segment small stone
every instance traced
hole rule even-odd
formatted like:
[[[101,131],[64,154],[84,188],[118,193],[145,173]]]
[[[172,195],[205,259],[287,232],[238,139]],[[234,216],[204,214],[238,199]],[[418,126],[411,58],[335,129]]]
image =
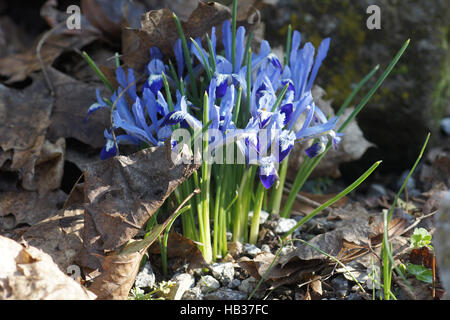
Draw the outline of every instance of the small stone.
[[[341,297],[345,297],[347,295],[348,287],[348,280],[342,277],[338,276],[339,277],[336,277],[331,280],[331,284],[336,291],[337,296],[343,298]]]
[[[226,235],[227,241],[231,241],[232,239],[233,234],[230,232],[226,232]]]
[[[441,127],[444,132],[446,135],[450,135],[450,117],[447,117],[441,120]]]
[[[143,270],[138,273],[135,280],[135,287],[140,288],[151,288],[155,286],[156,279],[151,265],[148,261],[144,266]]]
[[[227,288],[219,288],[219,289],[211,293],[204,295],[204,300],[243,300],[247,299],[247,294],[244,293],[240,291]]]
[[[203,295],[201,289],[198,287],[194,287],[185,291],[182,297],[182,300],[201,300],[203,299]]]
[[[258,282],[258,280],[253,277],[246,278],[248,279],[243,280],[239,286],[239,291],[243,292],[250,295],[255,288]]]
[[[197,284],[197,287],[200,288],[201,292],[204,293],[208,293],[218,289],[219,287],[220,289],[220,284],[218,280],[217,280],[213,277],[209,275],[208,275],[201,277]]]
[[[286,246],[281,249],[280,256],[283,256],[288,254],[295,250],[295,247],[291,245],[287,246]]]
[[[261,253],[261,249],[259,249],[256,245],[252,244],[246,243],[243,248],[245,254],[247,254],[253,257],[254,257],[258,254]]]
[[[398,189],[403,185],[404,181],[407,177],[409,173],[409,171],[404,171],[397,182],[397,187]],[[415,179],[411,176],[408,181],[406,187],[408,190],[409,191],[415,189],[416,187]]]
[[[371,197],[380,197],[385,196],[387,195],[387,191],[383,185],[374,183],[375,184],[371,184],[368,191],[368,196]]]
[[[271,250],[269,245],[265,244],[263,244],[261,248],[261,250],[262,252],[271,253]]]
[[[176,283],[175,284],[174,286],[170,288],[169,294],[165,297],[169,300],[180,300],[183,296],[185,292],[189,289],[194,286],[195,282],[194,276],[191,275],[187,273],[183,273],[175,276],[170,280]]]
[[[293,219],[281,218],[283,217],[279,218],[277,225],[274,231],[278,234],[282,234],[287,232],[295,226],[297,222]]]
[[[224,263],[215,263],[211,265],[211,271],[214,277],[218,280],[224,285],[228,285],[234,278],[234,268],[232,263],[231,262],[228,262]]]
[[[261,210],[260,212],[259,221],[260,225],[264,224],[267,220],[270,214],[268,212]],[[253,211],[250,211],[248,215],[249,223],[249,225],[251,225],[253,216]]]
[[[242,243],[237,241],[238,242],[228,242],[227,245],[228,252],[231,256],[235,257],[239,257],[243,252],[244,249]]]
[[[347,293],[347,290],[340,290],[336,291],[337,296],[341,298],[342,298],[346,297]]]
[[[238,279],[233,279],[228,285],[227,287],[233,289],[238,287],[241,283],[242,282]]]

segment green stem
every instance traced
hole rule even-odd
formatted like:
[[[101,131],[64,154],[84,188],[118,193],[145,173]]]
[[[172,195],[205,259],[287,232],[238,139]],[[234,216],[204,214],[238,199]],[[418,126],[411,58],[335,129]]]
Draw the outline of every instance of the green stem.
[[[259,228],[260,222],[259,223],[260,218],[260,215],[263,202],[265,193],[265,189],[262,183],[258,183],[258,189],[257,187],[255,206],[254,205],[253,215],[250,232],[249,243],[254,244],[256,244],[258,239]]]
[[[279,183],[276,188],[273,192],[270,199],[271,201],[270,206],[269,206],[272,214],[277,215],[278,215],[280,211],[281,203],[284,187],[287,171],[289,164],[289,155],[288,155],[281,164],[279,174]]]

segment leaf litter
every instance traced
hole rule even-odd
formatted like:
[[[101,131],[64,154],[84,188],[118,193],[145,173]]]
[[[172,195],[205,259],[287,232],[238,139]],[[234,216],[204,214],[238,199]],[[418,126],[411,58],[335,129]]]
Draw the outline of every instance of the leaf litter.
[[[66,149],[66,138],[78,141],[94,149],[101,147],[104,142],[101,131],[109,116],[98,112],[87,124],[82,123],[89,103],[93,101],[92,84],[83,82],[75,75],[70,76],[56,69],[53,63],[67,51],[78,50],[103,38],[122,39],[122,60],[127,66],[142,67],[148,58],[132,54],[139,48],[146,48],[156,44],[166,51],[170,51],[177,36],[171,14],[166,8],[147,12],[140,24],[128,24],[143,8],[148,11],[151,1],[138,1],[137,5],[110,11],[115,1],[92,1],[96,6],[89,7],[83,2],[83,23],[91,23],[86,34],[61,32],[57,27],[64,15],[55,8],[56,1],[47,1],[40,14],[53,29],[51,34],[41,34],[29,49],[22,43],[14,44],[14,51],[0,54],[0,73],[7,78],[0,87],[0,121],[9,125],[0,127],[0,170],[18,175],[19,191],[12,187],[9,192],[0,185],[0,232],[21,243],[37,247],[49,254],[60,270],[65,271],[68,266],[77,263],[96,276],[90,288],[102,299],[125,299],[139,268],[139,263],[146,250],[163,230],[167,222],[157,225],[149,238],[132,242],[143,225],[175,187],[197,168],[172,166],[167,162],[164,148],[140,151],[129,156],[122,156],[105,163],[93,162],[93,158]],[[236,262],[247,272],[257,279],[264,277],[271,288],[294,284],[307,291],[296,290],[297,298],[318,299],[326,296],[327,277],[341,273],[350,281],[347,270],[361,271],[358,280],[364,278],[379,266],[377,258],[381,235],[379,203],[374,203],[371,214],[341,202],[314,221],[328,221],[332,227],[321,234],[309,234],[307,229],[300,229],[300,235],[305,235],[309,243],[346,263],[347,269],[338,268],[334,262],[310,247],[302,244],[276,259],[274,253],[262,252],[252,259],[242,258]],[[431,154],[420,178],[430,187],[430,192],[422,194],[424,203],[409,199],[425,216],[437,210],[444,191],[448,186],[448,148],[443,147]],[[220,5],[189,2],[189,10],[179,11],[173,1],[170,8],[178,12],[187,35],[194,37],[229,18],[229,9]],[[203,265],[194,244],[176,233],[170,233],[168,255],[179,261],[174,268],[182,264],[181,251],[191,252],[183,258],[194,267]],[[68,200],[59,190],[65,162],[69,151],[84,173],[84,181],[76,186]],[[393,241],[395,255],[401,258],[407,244],[401,235],[412,225],[407,213],[392,220],[389,230]],[[330,198],[301,194],[314,202],[302,203],[302,214],[310,212],[316,203],[322,203]],[[253,1],[248,6],[239,10],[238,24],[250,24],[251,20]],[[54,97],[50,96],[42,69],[43,65],[55,90]],[[31,84],[20,90],[11,86],[30,78]],[[341,158],[344,162],[359,155],[350,148],[348,153]],[[36,48],[45,35],[40,52],[42,64],[36,54]],[[44,291],[41,297],[54,298],[61,296]],[[84,288],[78,297],[93,298]],[[432,189],[437,180],[442,184],[440,188]],[[97,12],[100,20],[95,23],[92,17]],[[364,140],[366,149],[372,145]],[[147,161],[144,167],[135,165]],[[198,19],[206,14],[209,19]],[[60,209],[65,199],[66,207]],[[30,264],[35,261],[27,258]]]

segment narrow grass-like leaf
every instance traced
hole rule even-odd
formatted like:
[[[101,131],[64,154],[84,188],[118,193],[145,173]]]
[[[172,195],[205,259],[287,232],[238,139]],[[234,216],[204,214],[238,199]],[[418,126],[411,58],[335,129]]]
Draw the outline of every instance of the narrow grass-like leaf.
[[[232,57],[232,62],[233,72],[235,71],[236,57],[236,34],[237,14],[237,0],[233,0],[232,11],[232,26],[231,24],[232,30],[232,53],[231,51]]]
[[[363,181],[369,177],[374,170],[379,166],[382,161],[379,161],[375,163],[364,173],[354,182],[341,192],[337,195],[320,206],[314,210],[309,214],[302,219],[292,228],[284,235],[282,239],[284,240],[290,235],[298,228],[304,224],[312,218],[321,211],[326,208],[330,206],[352,191],[360,185]]]
[[[208,82],[211,81],[212,77],[212,73],[210,68],[209,65],[208,61],[204,55],[203,51],[198,44],[193,38],[190,38],[191,41],[194,45],[198,51],[200,55],[203,62],[204,68],[206,72],[208,78]]]
[[[305,159],[304,163],[298,173],[294,181],[293,186],[281,214],[282,217],[289,217],[293,204],[294,204],[296,195],[300,190],[314,169],[331,147],[331,143],[329,142],[324,152],[313,159]],[[410,40],[408,39],[391,62],[385,71],[368,93],[359,104],[352,113],[346,120],[343,125],[339,128],[338,132],[342,132],[361,110],[388,76],[399,60],[405,51],[409,44]],[[368,80],[374,75],[377,70],[376,66],[360,83],[353,91],[349,98],[345,101],[348,106],[357,93]],[[343,112],[344,108],[341,107],[339,112]]]
[[[91,67],[96,73],[102,81],[108,88],[113,94],[115,90],[113,87],[101,70],[99,68],[97,65],[89,56],[84,50],[82,53],[84,58],[86,59],[88,63]]]
[[[286,51],[284,59],[284,65],[287,66],[289,65],[289,60],[291,48],[292,34],[292,26],[293,25],[289,24],[287,33],[286,46]]]
[[[175,21],[176,26],[182,42],[182,45],[185,62],[188,70],[189,78],[192,91],[193,91],[192,94],[195,100],[198,102],[198,94],[195,76],[194,71],[193,73],[192,60],[189,51],[186,38],[180,21],[175,13],[173,13],[173,17]]]
[[[279,108],[286,93],[289,87],[289,84],[286,84],[285,86],[277,98],[277,99],[272,109],[272,112],[274,112]]]
[[[174,107],[172,98],[169,86],[166,75],[164,73],[162,74],[163,80],[163,84],[165,89],[167,102],[168,106],[170,112],[174,111]]]

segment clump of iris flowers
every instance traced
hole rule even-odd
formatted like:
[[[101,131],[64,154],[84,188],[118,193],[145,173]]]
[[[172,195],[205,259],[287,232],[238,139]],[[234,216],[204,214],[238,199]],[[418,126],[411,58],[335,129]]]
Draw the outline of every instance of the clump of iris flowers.
[[[234,241],[256,243],[259,227],[259,214],[263,208],[275,214],[279,214],[289,155],[297,143],[311,142],[305,150],[307,157],[294,182],[293,194],[288,199],[292,200],[317,163],[318,159],[331,147],[337,148],[342,138],[342,130],[364,105],[385,78],[403,53],[405,46],[376,85],[341,128],[336,129],[338,117],[328,118],[314,101],[311,90],[317,75],[330,46],[330,38],[325,38],[317,49],[309,42],[303,45],[300,32],[289,29],[285,57],[281,60],[272,51],[268,42],[264,39],[254,53],[251,48],[252,34],[247,35],[245,28],[236,26],[237,4],[234,0],[232,20],[212,28],[210,33],[196,39],[186,39],[181,24],[174,13],[174,19],[180,35],[173,47],[175,62],[164,56],[157,47],[151,48],[144,81],[137,81],[134,70],[117,67],[116,72],[118,87],[109,98],[102,97],[97,89],[97,102],[90,107],[88,115],[101,108],[108,108],[111,113],[111,127],[104,130],[106,142],[99,157],[106,159],[119,154],[119,144],[132,144],[140,148],[160,146],[179,128],[203,134],[202,152],[215,155],[215,162],[211,163],[203,159],[200,174],[196,172],[176,190],[165,206],[171,210],[183,201],[197,187],[202,191],[189,201],[190,207],[181,215],[184,235],[196,241],[207,262],[226,256],[227,250],[227,233],[231,232]],[[376,68],[355,89],[353,96],[375,72]],[[222,27],[222,40],[217,39],[215,27]],[[290,210],[291,202],[283,208],[282,217]],[[226,156],[218,151],[225,146],[227,150]],[[172,141],[172,147],[177,149],[179,141]],[[236,153],[229,157],[229,146]],[[248,220],[251,210],[254,218]]]

